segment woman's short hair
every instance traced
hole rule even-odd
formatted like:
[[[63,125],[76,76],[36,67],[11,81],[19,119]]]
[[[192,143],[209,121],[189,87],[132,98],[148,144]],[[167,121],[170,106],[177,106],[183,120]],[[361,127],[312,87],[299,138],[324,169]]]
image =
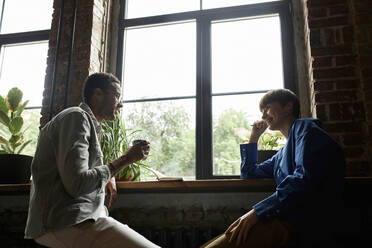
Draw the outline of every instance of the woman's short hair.
[[[299,118],[300,116],[300,105],[299,100],[295,93],[287,89],[274,89],[276,90],[271,90],[266,93],[261,99],[259,105],[259,107],[261,111],[262,112],[265,107],[269,104],[274,102],[278,102],[281,106],[287,105],[290,101],[293,105],[292,114],[295,118]]]
[[[88,76],[85,81],[83,91],[83,96],[84,102],[89,104],[94,91],[97,88],[101,89],[103,92],[107,92],[108,90],[112,88],[112,83],[119,83],[120,85],[120,80],[115,76],[110,73],[100,72],[98,73],[94,73]]]

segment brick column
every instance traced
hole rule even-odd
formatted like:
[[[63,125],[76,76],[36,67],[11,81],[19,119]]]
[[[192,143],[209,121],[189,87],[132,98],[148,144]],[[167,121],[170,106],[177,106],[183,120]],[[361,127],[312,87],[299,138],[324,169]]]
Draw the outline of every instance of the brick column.
[[[372,108],[371,79],[372,75],[371,58],[372,31],[371,27],[372,9],[372,2],[361,0],[308,0],[307,4],[310,35],[311,54],[313,58],[313,80],[311,84],[313,104],[317,117],[324,122],[326,130],[342,144],[347,158],[347,176],[370,176],[372,171],[371,150],[371,132]]]
[[[55,69],[59,17],[63,0],[54,0],[54,10],[49,43],[46,74],[43,97],[41,125],[43,125],[49,120],[54,70],[56,70],[54,83],[55,85],[53,108],[52,114],[54,115],[66,107],[78,105],[82,101],[81,92],[85,78],[91,73],[96,72],[103,71],[103,57],[105,46],[104,47],[106,20],[106,6],[109,0],[77,0],[76,5],[77,9],[72,53],[70,56],[72,27],[73,29],[74,0],[64,0],[63,16],[61,26],[61,36],[59,45],[57,66]],[[67,100],[65,98],[65,93],[68,80],[70,81]],[[68,73],[69,62],[70,64],[69,76]]]
[[[360,78],[361,83],[362,97],[364,101],[365,116],[366,120],[364,133],[366,136],[365,140],[369,150],[368,155],[368,166],[370,173],[368,174],[372,175],[372,127],[372,1],[360,0],[351,0],[351,6],[354,12],[354,31],[355,43],[357,54],[357,59]]]

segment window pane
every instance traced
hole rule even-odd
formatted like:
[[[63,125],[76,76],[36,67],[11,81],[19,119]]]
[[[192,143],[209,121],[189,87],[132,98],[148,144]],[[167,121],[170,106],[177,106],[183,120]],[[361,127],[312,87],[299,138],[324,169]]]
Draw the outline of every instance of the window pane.
[[[175,176],[182,176],[195,177],[195,99],[189,100],[164,101],[133,103],[124,103],[123,114],[126,126],[130,131],[141,130],[134,134],[134,139],[145,139],[150,141],[151,145],[151,151],[147,161],[148,166],[153,168],[161,172],[166,175]]]
[[[1,33],[10,33],[31,31],[40,30],[50,29],[51,25],[53,6],[53,0],[10,0],[12,1],[7,0],[4,5],[4,9],[1,28]]]
[[[26,146],[22,153],[23,154],[33,156],[36,150],[38,135],[39,135],[40,117],[41,119],[40,109],[28,109],[23,112],[24,123],[23,128],[27,128],[26,132],[25,133],[25,140],[31,140],[31,143]]]
[[[23,101],[29,100],[27,107],[36,106],[41,106],[44,86],[44,82],[46,67],[46,63],[48,44],[46,41],[41,43],[36,43],[28,44],[3,46],[1,53],[2,60],[0,65],[1,69],[0,80],[0,94],[6,95],[11,87],[17,87],[21,89],[23,93]]]
[[[252,4],[269,2],[280,1],[278,0],[203,0],[203,9],[215,8],[226,7],[242,5]]]
[[[165,14],[177,13],[189,11],[200,10],[200,1],[198,0],[151,0],[127,0],[127,9],[126,18],[136,18],[140,17],[153,16]]]
[[[246,95],[216,96],[212,98],[213,116],[213,175],[240,175],[240,164],[241,160],[240,155],[239,144],[246,142],[244,138],[249,138],[251,127],[250,125],[255,121],[261,119],[261,114],[259,110],[259,101],[264,94],[248,94]]]
[[[194,97],[196,86],[196,26],[195,22],[184,23],[127,30],[125,34],[126,38],[125,50],[123,55],[125,60],[123,69],[124,95],[125,100],[136,99],[143,99],[163,97],[170,97],[190,95]]]
[[[212,93],[244,91],[265,90],[275,88],[283,88],[283,77],[280,23],[279,16],[263,18],[218,22],[212,23]]]

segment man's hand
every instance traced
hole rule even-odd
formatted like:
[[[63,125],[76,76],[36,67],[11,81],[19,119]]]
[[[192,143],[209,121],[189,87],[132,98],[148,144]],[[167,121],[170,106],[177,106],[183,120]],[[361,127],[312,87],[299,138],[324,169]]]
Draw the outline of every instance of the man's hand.
[[[229,227],[225,232],[226,234],[231,232],[231,236],[229,240],[230,243],[236,240],[236,245],[239,246],[239,245],[244,243],[247,237],[250,230],[258,221],[258,217],[254,209],[253,209],[249,211],[249,212],[242,216],[238,219],[232,224]]]
[[[129,149],[125,152],[125,156],[127,157],[134,162],[136,162],[140,160],[146,160],[148,155],[150,151],[150,142],[144,140],[142,141],[141,141],[128,148]]]
[[[111,176],[114,177],[120,170],[126,166],[127,166],[140,160],[146,160],[150,150],[150,146],[148,141],[142,140],[141,141],[135,144],[127,149],[124,155],[118,158],[107,165],[108,166],[111,173]]]
[[[249,141],[249,143],[257,143],[260,136],[264,133],[268,126],[266,122],[263,120],[259,121],[257,121],[253,124],[252,129],[251,135]]]
[[[108,204],[108,208],[111,208],[112,204],[116,201],[117,197],[117,191],[115,177],[111,177],[111,178],[106,185],[105,191],[106,195],[109,191],[110,196]]]

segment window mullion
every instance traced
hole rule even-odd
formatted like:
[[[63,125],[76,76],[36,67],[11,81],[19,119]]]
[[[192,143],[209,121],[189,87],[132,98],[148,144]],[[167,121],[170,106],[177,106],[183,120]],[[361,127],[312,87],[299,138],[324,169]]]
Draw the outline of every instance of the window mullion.
[[[33,31],[16,33],[4,34],[0,34],[0,43],[5,44],[23,43],[30,42],[36,42],[49,39],[50,30],[42,30],[38,31]]]
[[[282,42],[283,74],[284,87],[291,90],[296,93],[298,93],[296,81],[296,72],[294,62],[295,57],[294,53],[294,49],[292,24],[291,15],[289,11],[289,7],[285,5],[281,7],[280,16],[281,34]],[[286,3],[289,4],[291,3]]]
[[[122,71],[123,73],[124,59],[125,61],[124,52],[124,45],[125,33],[125,29],[120,27],[120,22],[125,18],[125,14],[127,1],[125,0],[120,0],[120,11],[118,24],[119,26],[118,36],[117,51],[117,60],[115,73],[118,78],[120,79],[121,85],[123,88],[123,84],[122,80],[123,78]]]
[[[212,178],[212,165],[213,161],[212,156],[212,121],[211,88],[211,37],[210,28],[211,22],[209,19],[201,17],[197,19],[197,94],[196,129],[196,178],[201,179]]]
[[[1,1],[2,1],[0,8],[1,7],[0,25],[0,33],[1,31],[3,21],[3,17],[5,4],[5,0],[0,0]]]

